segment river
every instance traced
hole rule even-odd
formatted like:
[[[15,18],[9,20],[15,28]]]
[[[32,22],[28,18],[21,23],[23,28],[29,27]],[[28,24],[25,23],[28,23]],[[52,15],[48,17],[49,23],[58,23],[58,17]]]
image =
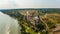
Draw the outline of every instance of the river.
[[[0,13],[0,34],[20,34],[20,28],[18,22],[18,21],[7,15],[1,12]]]

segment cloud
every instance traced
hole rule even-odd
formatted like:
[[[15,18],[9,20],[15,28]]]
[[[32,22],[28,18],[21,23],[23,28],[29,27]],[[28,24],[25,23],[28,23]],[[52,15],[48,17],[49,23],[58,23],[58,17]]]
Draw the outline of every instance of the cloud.
[[[60,0],[0,0],[0,9],[1,9],[12,8],[10,9],[15,8],[60,8]]]

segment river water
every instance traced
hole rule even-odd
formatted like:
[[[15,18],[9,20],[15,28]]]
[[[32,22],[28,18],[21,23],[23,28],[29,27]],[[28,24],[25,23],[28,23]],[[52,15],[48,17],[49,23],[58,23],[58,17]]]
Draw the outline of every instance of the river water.
[[[18,22],[18,21],[7,15],[1,12],[0,13],[0,34],[20,34],[20,28]]]

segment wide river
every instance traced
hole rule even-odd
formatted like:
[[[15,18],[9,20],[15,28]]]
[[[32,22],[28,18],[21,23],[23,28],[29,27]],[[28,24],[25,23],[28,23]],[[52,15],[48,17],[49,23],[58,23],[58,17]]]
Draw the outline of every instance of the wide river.
[[[1,12],[0,13],[0,34],[20,34],[20,28],[18,22],[18,21],[7,15]]]

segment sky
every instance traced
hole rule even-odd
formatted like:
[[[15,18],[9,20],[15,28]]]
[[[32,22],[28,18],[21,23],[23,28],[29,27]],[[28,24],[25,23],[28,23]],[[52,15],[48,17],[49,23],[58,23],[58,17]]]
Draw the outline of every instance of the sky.
[[[17,8],[60,8],[60,0],[0,0],[0,9],[3,9],[10,8],[8,9],[12,8],[10,9],[14,8],[12,9]]]

